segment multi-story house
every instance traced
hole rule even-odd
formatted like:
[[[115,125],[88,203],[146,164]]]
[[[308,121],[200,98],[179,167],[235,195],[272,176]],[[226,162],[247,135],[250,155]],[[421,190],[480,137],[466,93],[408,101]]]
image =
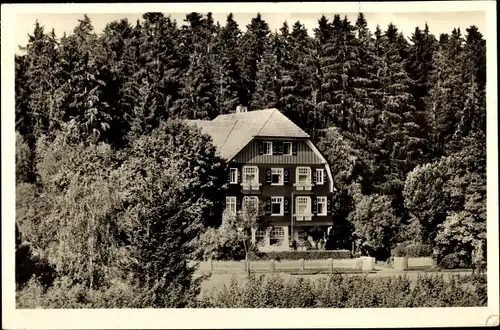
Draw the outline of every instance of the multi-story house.
[[[323,239],[328,229],[332,224],[332,194],[334,189],[330,167],[325,159],[311,141],[309,135],[276,109],[270,109],[246,112],[239,109],[234,114],[220,115],[211,121],[195,120],[190,122],[199,126],[203,132],[210,135],[221,156],[228,161],[228,187],[226,201],[226,210],[235,213],[250,202],[264,202],[265,215],[263,220],[271,225],[268,229],[252,230],[252,240],[257,243],[261,250],[290,250],[294,240],[298,242],[308,240],[313,244]]]

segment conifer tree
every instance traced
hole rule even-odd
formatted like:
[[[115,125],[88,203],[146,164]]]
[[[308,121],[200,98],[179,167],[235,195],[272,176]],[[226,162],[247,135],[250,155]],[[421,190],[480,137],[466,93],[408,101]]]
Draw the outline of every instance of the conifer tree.
[[[238,93],[241,82],[241,73],[238,64],[239,55],[238,50],[238,43],[241,36],[241,32],[237,23],[232,13],[230,13],[227,18],[225,26],[221,28],[217,38],[216,47],[216,51],[215,72],[216,95],[218,112],[222,114],[231,112],[239,103],[239,97]]]
[[[175,103],[175,115],[179,117],[193,119],[214,119],[218,114],[215,90],[213,64],[213,40],[212,40],[214,28],[211,16],[205,19],[199,13],[191,13],[187,15],[185,20],[189,25],[183,27],[183,38],[186,49],[183,54],[189,54],[189,66],[183,73],[181,80],[180,98]]]
[[[283,63],[284,73],[280,103],[281,108],[284,112],[292,121],[310,131],[312,121],[315,119],[310,114],[314,114],[314,106],[312,100],[313,81],[312,76],[314,73],[314,68],[308,65],[312,48],[312,42],[304,26],[298,21],[293,25],[291,34],[286,39],[282,31],[282,37],[286,42],[285,50],[288,54]]]
[[[65,114],[65,121],[75,121],[77,133],[82,139],[101,140],[107,140],[112,120],[110,112],[110,104],[105,100],[107,88],[111,82],[109,74],[110,70],[103,47],[98,43],[98,39],[89,17],[85,15],[71,35],[62,39],[60,55],[65,68],[63,78],[65,82],[61,87],[65,97],[63,107]]]
[[[279,49],[281,41],[278,33],[272,33],[270,40],[263,54],[260,62],[258,63],[257,68],[255,92],[253,93],[250,105],[252,109],[280,108],[281,91],[283,69],[278,59]]]
[[[241,51],[241,55],[239,65],[242,77],[242,83],[240,87],[239,94],[240,103],[243,105],[249,105],[256,89],[257,77],[257,70],[258,64],[261,60],[269,42],[269,38],[270,32],[268,24],[264,21],[259,13],[256,17],[252,18],[251,23],[247,25],[247,29],[240,40],[240,46],[238,47]]]

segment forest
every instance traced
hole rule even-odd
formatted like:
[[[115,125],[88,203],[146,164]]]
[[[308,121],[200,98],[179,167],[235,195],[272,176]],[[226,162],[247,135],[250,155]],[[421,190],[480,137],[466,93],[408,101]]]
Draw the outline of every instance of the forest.
[[[351,248],[352,241],[361,252],[385,261],[399,245],[426,245],[436,251],[439,264],[446,268],[470,268],[472,251],[486,251],[486,41],[476,26],[435,36],[427,24],[406,37],[393,24],[370,31],[363,13],[353,22],[339,15],[321,16],[311,36],[301,22],[286,23],[273,32],[258,13],[243,31],[230,13],[224,25],[214,22],[212,14],[190,13],[179,23],[162,13],[146,13],[136,23],[123,20],[108,23],[102,32],[97,33],[87,15],[77,22],[73,33],[57,36],[36,22],[28,43],[15,59],[16,195],[16,281],[19,290],[38,292],[57,287],[46,299],[77,305],[83,291],[99,297],[94,299],[120,305],[120,296],[127,296],[126,306],[187,307],[198,290],[188,261],[207,228],[226,239],[212,239],[213,245],[241,244],[220,231],[223,189],[226,177],[224,160],[219,159],[209,137],[183,123],[183,119],[212,119],[221,114],[231,113],[239,105],[247,106],[249,111],[276,107],[309,134],[330,163],[336,189],[332,241],[335,249]],[[222,251],[234,251],[233,247],[221,246]]]

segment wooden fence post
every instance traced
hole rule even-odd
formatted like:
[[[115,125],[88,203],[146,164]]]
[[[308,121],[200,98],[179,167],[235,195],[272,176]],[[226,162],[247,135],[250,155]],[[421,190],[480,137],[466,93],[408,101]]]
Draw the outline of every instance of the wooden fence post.
[[[276,260],[272,259],[270,261],[270,267],[271,271],[274,271],[275,269],[275,261]]]
[[[300,259],[300,268],[301,270],[305,270],[305,263],[304,259]]]
[[[330,258],[328,259],[329,263],[329,268],[330,274],[333,270],[333,258]]]

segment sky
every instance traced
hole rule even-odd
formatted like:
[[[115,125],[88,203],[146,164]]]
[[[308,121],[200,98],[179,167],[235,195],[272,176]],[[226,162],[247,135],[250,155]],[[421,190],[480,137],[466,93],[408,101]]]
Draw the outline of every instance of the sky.
[[[485,13],[481,11],[459,12],[369,12],[365,13],[369,28],[373,32],[377,24],[384,30],[391,21],[407,37],[411,36],[417,26],[423,28],[427,21],[431,32],[437,36],[441,33],[450,33],[456,26],[465,33],[465,29],[472,25],[476,25],[486,38],[486,26]],[[54,29],[58,38],[65,32],[70,34],[78,23],[78,19],[83,18],[84,14],[66,13],[51,14],[45,13],[28,13],[16,15],[16,52],[19,54],[18,45],[25,46],[28,40],[28,34],[33,33],[34,23],[37,19],[47,32]],[[346,15],[350,21],[355,22],[358,13],[327,12],[309,13],[300,12],[284,13],[280,12],[274,13],[266,12],[261,15],[272,31],[279,29],[286,20],[290,26],[298,20],[306,27],[311,35],[314,28],[316,28],[318,19],[324,14],[328,18],[333,18],[334,14]],[[125,18],[134,23],[141,18],[143,13],[88,13],[96,32],[100,33],[108,23]],[[233,15],[243,32],[256,13],[239,13],[235,11]],[[229,12],[213,12],[214,20],[224,25]],[[163,13],[169,15],[181,24],[185,17],[186,13]]]

